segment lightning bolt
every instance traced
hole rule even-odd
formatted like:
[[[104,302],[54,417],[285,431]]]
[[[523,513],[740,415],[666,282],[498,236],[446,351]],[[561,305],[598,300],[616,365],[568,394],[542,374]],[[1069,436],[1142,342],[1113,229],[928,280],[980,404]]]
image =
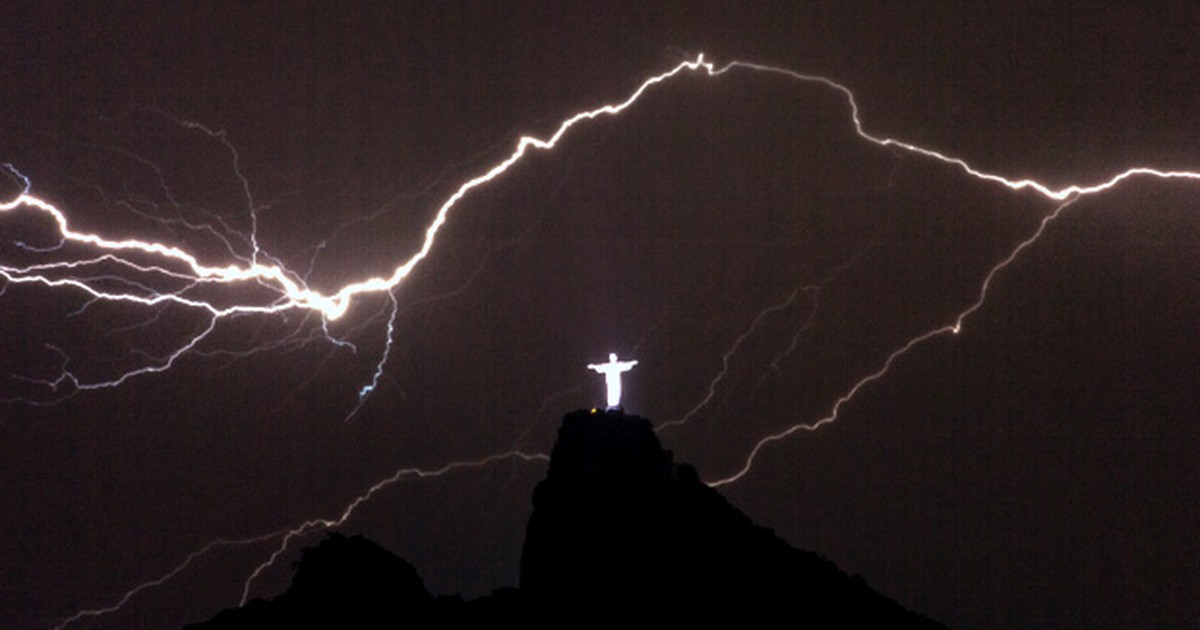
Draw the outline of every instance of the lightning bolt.
[[[144,272],[177,277],[181,274],[196,283],[240,285],[253,283],[268,290],[273,299],[265,303],[220,305],[208,300],[187,297],[186,290],[137,292],[104,290],[85,278],[70,277],[60,278],[45,274],[45,269],[0,265],[0,275],[13,284],[35,283],[50,287],[70,287],[83,291],[94,299],[153,306],[169,303],[207,312],[212,317],[209,328],[181,345],[163,362],[130,371],[110,380],[85,384],[69,373],[43,383],[54,388],[68,381],[81,390],[117,386],[135,376],[168,370],[177,358],[192,350],[215,328],[217,321],[234,314],[274,314],[297,309],[317,312],[326,322],[340,319],[360,295],[390,292],[406,280],[430,253],[453,208],[473,190],[497,179],[533,150],[551,150],[578,124],[605,116],[616,116],[641,98],[647,90],[687,70],[703,69],[712,74],[713,66],[700,58],[682,63],[671,70],[647,79],[623,101],[580,112],[564,120],[553,134],[544,139],[523,135],[508,157],[463,183],[441,204],[432,222],[427,227],[420,248],[385,277],[377,276],[347,284],[329,295],[308,287],[303,278],[276,261],[271,264],[260,262],[262,252],[257,242],[257,216],[247,180],[240,170],[238,154],[224,133],[190,121],[175,121],[221,141],[233,155],[235,172],[242,183],[252,221],[251,242],[253,249],[249,262],[220,266],[204,265],[197,256],[181,248],[157,242],[132,239],[116,240],[72,229],[65,213],[53,204],[32,194],[30,181],[11,165],[7,168],[24,183],[24,191],[13,200],[0,204],[0,214],[26,207],[49,216],[55,223],[61,244],[76,243],[123,254],[144,254],[181,267],[186,271],[167,273],[163,267],[143,267],[123,258],[119,261]],[[385,356],[378,364],[371,383],[360,391],[359,407],[377,383]],[[54,270],[72,271],[87,264],[82,260],[54,264]],[[386,353],[392,340],[389,335]]]
[[[207,324],[172,350],[148,364],[103,381],[82,381],[67,370],[65,356],[62,376],[42,382],[55,390],[67,384],[79,390],[118,386],[132,378],[168,370],[184,355],[195,351],[223,320],[235,316],[265,316],[297,311],[318,316],[328,337],[327,323],[341,319],[358,299],[386,292],[391,306],[385,348],[369,383],[360,390],[358,408],[378,384],[392,343],[397,303],[395,292],[433,251],[440,232],[461,200],[497,179],[532,152],[553,150],[575,127],[600,118],[618,116],[658,85],[690,72],[714,78],[737,71],[774,75],[832,90],[845,98],[853,131],[865,142],[954,166],[967,176],[1015,191],[1030,191],[1056,204],[1032,233],[989,271],[974,302],[949,323],[919,334],[892,352],[876,370],[859,380],[835,402],[829,414],[815,421],[797,424],[757,442],[738,473],[709,483],[718,487],[743,479],[764,447],[802,431],[813,431],[837,419],[842,408],[864,388],[885,376],[899,358],[933,338],[960,333],[965,321],[985,304],[992,279],[1042,236],[1048,225],[1080,198],[1105,192],[1132,178],[1200,180],[1200,172],[1165,170],[1142,166],[1130,168],[1097,183],[1052,187],[1031,179],[1012,179],[976,168],[960,158],[894,138],[874,135],[866,130],[860,118],[860,108],[851,90],[832,79],[773,66],[735,60],[719,68],[699,56],[646,79],[624,99],[570,115],[548,137],[521,136],[512,151],[504,158],[462,183],[438,208],[417,250],[386,274],[353,281],[327,294],[308,285],[305,276],[291,270],[259,247],[257,210],[237,154],[223,132],[185,121],[179,123],[219,140],[231,151],[236,173],[243,186],[251,223],[249,256],[233,255],[235,262],[214,265],[180,246],[150,240],[120,239],[74,229],[64,210],[32,193],[32,183],[12,165],[5,167],[22,185],[20,194],[0,204],[0,216],[26,211],[51,220],[58,240],[50,245],[17,244],[25,253],[70,255],[79,248],[90,253],[82,257],[29,265],[0,263],[0,276],[9,284],[27,284],[78,291],[90,301],[104,301],[152,308],[175,306],[202,314]],[[294,540],[310,532],[344,525],[357,508],[385,488],[405,478],[438,476],[462,468],[479,468],[500,460],[546,461],[547,455],[510,451],[470,462],[453,463],[431,472],[407,467],[374,485],[350,502],[338,517],[312,519],[292,528],[241,540],[217,540],[188,556],[169,573],[129,590],[111,607],[78,612],[59,626],[115,611],[141,592],[161,584],[186,569],[197,558],[217,547],[246,545],[278,539],[281,545],[246,579],[241,600],[247,600],[254,580],[283,554]],[[723,368],[704,399],[675,424],[684,422],[708,403],[742,340],[752,334],[763,318],[788,306],[808,285],[798,287],[785,301],[764,309],[723,358]],[[205,296],[211,288],[229,288],[221,300]],[[113,275],[113,268],[129,273],[130,277]],[[256,293],[254,300],[246,300],[247,289]]]
[[[187,555],[185,559],[165,574],[137,585],[126,592],[115,602],[108,606],[80,611],[60,622],[53,630],[60,630],[82,619],[98,617],[118,611],[137,595],[160,586],[181,573],[200,557],[216,549],[224,547],[240,547],[280,539],[279,545],[264,562],[258,565],[244,582],[242,595],[239,605],[244,605],[248,599],[253,582],[267,569],[271,567],[296,539],[310,533],[339,527],[351,518],[357,509],[378,493],[404,479],[413,478],[421,479],[440,477],[458,470],[482,468],[501,461],[514,460],[525,462],[549,462],[549,456],[541,453],[528,453],[516,450],[488,456],[478,460],[454,462],[436,469],[403,468],[395,471],[392,475],[377,482],[346,505],[338,516],[331,518],[317,518],[306,521],[292,528],[278,530],[257,536],[239,539],[216,539]]]
[[[758,454],[768,444],[779,441],[799,432],[811,432],[837,420],[842,407],[853,399],[863,388],[885,376],[890,370],[895,362],[915,348],[931,340],[942,336],[959,334],[966,319],[980,309],[986,301],[992,280],[1018,257],[1022,251],[1034,244],[1042,235],[1048,226],[1080,197],[1076,196],[1058,205],[1040,221],[1036,230],[1028,237],[1011,250],[1008,255],[993,267],[985,277],[976,300],[954,318],[953,322],[924,332],[912,338],[889,354],[878,369],[859,380],[836,401],[828,415],[810,423],[797,423],[779,432],[764,437],[755,444],[740,470],[727,477],[708,482],[711,487],[719,487],[733,483],[744,477],[751,469]]]
[[[79,390],[118,386],[132,377],[169,370],[178,358],[194,350],[215,328],[220,320],[236,314],[266,315],[295,310],[316,312],[325,323],[342,318],[359,296],[390,292],[404,282],[430,254],[453,209],[471,192],[499,178],[533,150],[551,151],[576,125],[602,117],[619,115],[655,86],[686,72],[700,72],[712,78],[737,70],[779,75],[798,81],[817,84],[841,94],[846,100],[856,135],[880,147],[893,148],[958,167],[968,175],[1018,191],[1028,189],[1054,201],[1104,192],[1132,177],[1147,176],[1165,179],[1200,179],[1200,173],[1139,167],[1128,169],[1101,183],[1054,188],[1030,179],[1013,180],[975,168],[962,159],[894,138],[872,135],[864,129],[856,99],[849,88],[826,77],[804,74],[784,68],[735,60],[718,69],[699,55],[694,61],[684,61],[668,71],[646,78],[626,99],[577,113],[562,121],[555,132],[546,138],[521,136],[511,154],[483,172],[465,181],[440,205],[431,223],[426,228],[420,248],[388,274],[352,282],[329,294],[310,288],[303,278],[260,250],[257,234],[258,219],[247,178],[240,172],[240,157],[224,133],[194,122],[175,120],[180,124],[219,140],[231,153],[236,173],[243,188],[252,225],[249,239],[252,249],[249,259],[221,266],[204,264],[198,256],[184,249],[159,242],[128,239],[117,240],[72,229],[64,211],[31,193],[32,183],[12,165],[6,166],[23,184],[23,191],[12,200],[0,204],[0,213],[11,213],[22,207],[50,217],[57,228],[59,243],[50,249],[57,250],[69,242],[109,252],[98,257],[29,266],[0,264],[0,277],[13,284],[38,284],[53,288],[74,288],[94,299],[153,307],[171,303],[208,314],[210,324],[156,363],[125,372],[109,380],[84,382],[68,372],[42,383],[54,389],[68,382]],[[70,272],[94,266],[103,260],[152,277],[186,281],[183,287],[162,292],[134,282],[125,290],[103,289],[100,277],[71,277]],[[224,304],[192,295],[192,289],[202,285],[252,285],[266,290],[269,299],[251,303],[234,301]],[[388,343],[370,383],[362,388],[358,403],[374,389],[391,343],[390,331]],[[138,264],[127,256],[146,255],[159,264]]]
[[[797,285],[783,301],[768,306],[761,310],[748,327],[738,336],[722,358],[722,367],[710,383],[706,394],[700,401],[679,419],[659,424],[655,430],[659,432],[672,427],[681,426],[710,403],[715,396],[717,387],[728,373],[730,361],[744,342],[753,335],[763,321],[773,314],[788,309],[801,294],[811,295],[811,304],[808,316],[794,335],[790,347],[772,360],[771,368],[777,371],[779,363],[796,348],[800,338],[813,322],[820,304],[819,299],[821,291],[832,282],[848,267],[860,258],[875,243],[872,243],[838,266],[824,278],[817,283]]]
[[[86,293],[91,299],[134,304],[150,307],[172,304],[204,312],[210,317],[209,325],[159,362],[138,368],[106,381],[83,382],[70,373],[43,382],[54,389],[67,382],[82,390],[118,386],[132,377],[169,370],[178,358],[195,349],[223,318],[239,314],[266,315],[295,310],[315,312],[326,322],[341,319],[359,296],[390,292],[404,282],[430,254],[453,209],[471,192],[499,178],[533,150],[551,151],[576,125],[602,117],[619,115],[655,86],[686,72],[700,72],[713,78],[735,70],[774,74],[830,88],[845,97],[855,132],[861,138],[880,147],[894,148],[956,166],[975,178],[1004,186],[1015,191],[1029,189],[1054,201],[1106,191],[1132,177],[1200,179],[1200,172],[1166,171],[1145,167],[1131,168],[1097,184],[1069,186],[1055,189],[1030,179],[1013,180],[977,169],[959,158],[892,138],[872,135],[863,128],[855,95],[845,86],[825,77],[799,73],[789,69],[734,60],[719,69],[699,55],[694,61],[684,61],[668,71],[646,78],[626,99],[577,113],[562,121],[555,132],[546,138],[521,136],[511,154],[482,173],[465,181],[440,205],[431,223],[426,228],[420,248],[388,274],[352,282],[329,294],[309,287],[302,277],[262,251],[257,238],[258,221],[247,178],[241,173],[238,154],[223,131],[215,131],[196,122],[176,121],[188,128],[198,130],[222,142],[232,154],[235,170],[245,194],[252,225],[249,239],[252,249],[249,259],[221,266],[204,264],[198,256],[177,246],[134,239],[117,240],[72,229],[65,213],[53,204],[31,193],[31,181],[10,165],[6,167],[23,182],[23,191],[12,200],[0,204],[0,213],[10,213],[24,207],[52,218],[60,241],[54,249],[73,243],[111,252],[94,258],[28,266],[0,265],[0,277],[14,284],[37,284],[54,288],[69,287]],[[141,290],[104,290],[97,277],[72,277],[69,272],[96,265],[102,259],[147,275],[186,281],[184,287],[169,291],[157,291],[136,282],[129,288]],[[200,285],[245,285],[251,283],[266,290],[269,298],[255,303],[234,302],[226,304],[190,295]],[[359,404],[374,389],[391,343],[389,332],[388,344],[369,385],[362,387]],[[155,265],[138,264],[125,256],[146,255],[160,263]],[[49,272],[68,272],[62,277]]]
[[[199,558],[218,548],[245,546],[268,541],[283,535],[283,532],[272,532],[261,536],[239,539],[217,539],[210,542],[201,548],[187,555],[184,560],[162,576],[142,583],[131,589],[121,596],[116,602],[109,606],[93,609],[82,610],[54,625],[54,630],[61,630],[74,623],[87,618],[95,618],[115,612],[122,608],[131,600],[142,592],[153,589],[165,583],[181,573]]]

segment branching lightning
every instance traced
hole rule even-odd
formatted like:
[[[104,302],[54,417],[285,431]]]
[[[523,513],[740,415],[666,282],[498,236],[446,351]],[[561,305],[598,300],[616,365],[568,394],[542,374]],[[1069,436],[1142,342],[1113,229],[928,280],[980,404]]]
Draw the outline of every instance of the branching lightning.
[[[239,539],[216,539],[199,549],[187,555],[184,560],[162,576],[142,583],[123,594],[114,604],[101,608],[82,610],[54,625],[54,630],[60,630],[80,620],[98,617],[118,611],[140,593],[160,586],[185,570],[194,562],[201,557],[218,548],[229,547],[246,546],[271,540],[282,536],[284,532],[272,532],[261,536]]]
[[[1018,190],[1029,189],[1055,201],[1105,191],[1134,176],[1150,176],[1165,179],[1200,179],[1200,173],[1137,167],[1126,170],[1101,183],[1055,189],[1030,179],[1013,180],[974,168],[964,160],[893,138],[875,136],[865,131],[853,93],[843,85],[825,77],[804,74],[778,67],[735,61],[718,69],[701,55],[693,61],[685,61],[665,72],[646,79],[624,100],[574,114],[563,121],[549,138],[522,136],[509,156],[459,186],[440,206],[426,230],[420,248],[385,277],[377,276],[349,283],[329,295],[308,286],[303,277],[260,250],[257,233],[258,220],[248,180],[240,171],[239,156],[222,131],[214,131],[199,123],[176,120],[185,127],[198,130],[222,142],[232,154],[235,169],[245,195],[252,226],[248,239],[252,248],[249,258],[221,266],[203,263],[198,256],[179,247],[153,241],[110,238],[73,229],[64,211],[32,193],[32,183],[11,164],[6,168],[23,182],[23,191],[14,199],[0,204],[0,214],[23,208],[49,216],[56,225],[59,242],[44,250],[58,250],[69,242],[108,252],[98,256],[25,266],[0,264],[0,275],[10,283],[72,288],[86,293],[91,299],[127,303],[149,307],[171,304],[206,312],[211,319],[208,328],[182,344],[162,362],[135,369],[106,381],[82,382],[69,372],[44,383],[54,388],[69,382],[81,390],[118,386],[132,377],[168,370],[179,357],[196,348],[221,319],[237,314],[274,314],[296,310],[316,312],[326,322],[341,319],[359,296],[392,291],[407,279],[433,250],[439,233],[457,204],[475,189],[498,179],[533,150],[551,151],[578,124],[605,116],[616,116],[639,100],[649,89],[688,71],[715,77],[737,69],[779,75],[824,86],[845,96],[855,131],[862,139],[882,147],[891,147],[956,166],[973,177]],[[96,265],[100,261],[111,262],[149,276],[186,281],[184,287],[162,292],[141,283],[132,283],[124,290],[104,289],[98,277],[71,275],[75,271]],[[196,285],[242,285],[253,283],[268,290],[271,299],[251,303],[235,302],[227,304],[188,295]],[[128,257],[145,255],[159,264],[140,264]],[[364,386],[359,399],[369,393],[378,379],[378,369],[370,385]]]
[[[730,361],[744,341],[751,337],[761,324],[768,316],[788,309],[801,294],[812,295],[808,316],[794,335],[790,346],[771,361],[771,369],[778,370],[778,363],[795,349],[801,336],[811,325],[815,318],[819,305],[819,297],[822,290],[833,281],[849,266],[859,259],[871,247],[868,246],[841,264],[819,282],[810,284],[802,284],[795,287],[785,300],[768,306],[759,312],[748,327],[735,340],[729,349],[722,357],[722,367],[710,383],[706,395],[693,407],[679,419],[659,424],[655,431],[660,431],[687,423],[689,419],[709,404],[715,396],[717,387],[729,371]]]
[[[80,611],[60,622],[54,630],[60,630],[82,619],[96,617],[115,612],[140,593],[158,587],[179,574],[200,557],[217,548],[251,545],[279,539],[279,545],[266,560],[257,566],[245,581],[239,606],[244,604],[248,599],[253,582],[284,553],[295,539],[316,531],[333,529],[342,525],[349,520],[358,508],[381,491],[404,479],[439,477],[458,470],[482,468],[506,460],[517,460],[525,462],[548,461],[549,455],[514,450],[488,456],[478,460],[454,462],[433,470],[425,470],[417,468],[403,468],[396,471],[390,476],[374,484],[348,504],[339,515],[333,518],[318,518],[309,520],[289,529],[283,529],[252,537],[237,539],[218,539],[187,555],[185,559],[165,574],[137,585],[125,593],[113,604],[105,607]]]
[[[385,347],[369,383],[361,388],[353,415],[378,385],[392,347],[399,304],[396,291],[434,250],[440,232],[461,200],[499,178],[533,151],[551,151],[577,126],[602,117],[616,117],[658,85],[688,73],[716,78],[733,71],[755,72],[818,85],[844,96],[854,132],[865,142],[954,166],[970,177],[1015,191],[1031,191],[1055,204],[1035,230],[987,273],[975,300],[948,323],[919,334],[892,351],[875,371],[861,378],[836,400],[827,416],[798,424],[759,440],[735,474],[710,482],[713,487],[735,483],[750,471],[759,453],[769,444],[835,421],[843,407],[865,387],[885,376],[899,358],[933,338],[960,333],[965,321],[985,304],[992,279],[1042,236],[1048,225],[1083,197],[1103,193],[1132,178],[1200,180],[1200,172],[1164,170],[1143,166],[1131,167],[1101,182],[1055,188],[1031,179],[1011,179],[976,168],[960,158],[893,138],[874,135],[865,130],[855,96],[849,88],[826,77],[802,74],[785,68],[738,61],[717,67],[700,56],[646,79],[623,100],[571,114],[547,137],[521,136],[510,154],[457,187],[438,207],[417,250],[396,265],[389,274],[352,281],[327,294],[308,285],[306,273],[297,273],[260,248],[258,216],[248,180],[240,170],[239,157],[224,133],[186,120],[177,123],[221,141],[231,152],[235,170],[244,190],[251,227],[244,239],[250,253],[238,256],[232,241],[224,240],[233,260],[223,263],[208,261],[184,247],[151,240],[115,238],[74,229],[66,212],[33,192],[33,185],[14,165],[4,165],[9,174],[22,183],[20,194],[0,203],[0,219],[26,211],[52,222],[57,240],[50,243],[14,243],[24,254],[62,257],[57,260],[27,264],[0,262],[1,296],[8,285],[36,285],[79,292],[87,299],[82,309],[101,301],[154,309],[172,305],[201,314],[206,324],[163,356],[150,357],[144,365],[104,380],[84,381],[68,370],[69,357],[63,356],[62,375],[40,382],[57,392],[66,385],[78,390],[118,386],[134,377],[166,371],[188,352],[208,352],[200,347],[224,319],[236,316],[269,316],[295,312],[320,318],[323,334],[335,343],[352,346],[331,336],[327,325],[345,316],[357,299],[386,292],[390,306]],[[279,539],[279,546],[246,580],[241,598],[244,604],[255,580],[285,552],[294,540],[310,532],[342,526],[364,502],[401,479],[439,476],[458,469],[478,468],[503,460],[546,461],[547,455],[511,451],[468,462],[457,462],[432,471],[405,467],[375,484],[348,504],[337,517],[308,520],[293,528],[238,540],[216,540],[190,555],[168,573],[129,590],[113,606],[80,612],[60,623],[60,628],[79,620],[117,611],[135,596],[176,576],[201,556],[218,547],[247,545]],[[836,271],[819,284],[797,286],[784,301],[763,309],[723,357],[723,368],[710,385],[707,396],[679,419],[659,427],[682,425],[710,402],[740,344],[755,332],[763,319],[790,306],[801,293],[813,295],[813,313],[821,287],[836,278]],[[221,300],[211,297],[213,289],[228,288]],[[774,366],[796,346],[775,357]],[[184,223],[190,229],[214,229]]]
[[[242,597],[239,605],[244,605],[248,598],[253,582],[263,571],[272,566],[281,554],[285,552],[294,539],[314,530],[325,530],[341,526],[350,518],[360,505],[368,501],[377,493],[403,479],[411,477],[421,478],[438,477],[457,470],[481,468],[503,460],[518,459],[525,462],[542,461],[549,461],[549,455],[536,453],[531,454],[520,451],[510,451],[504,453],[494,454],[478,460],[462,462],[454,462],[437,469],[428,471],[415,468],[406,468],[398,470],[391,476],[376,483],[348,504],[338,517],[330,519],[315,519],[307,521],[289,530],[282,532],[282,540],[277,550],[251,573],[244,585]]]
[[[912,338],[889,354],[877,370],[860,379],[835,402],[829,414],[811,423],[797,423],[777,433],[769,435],[759,440],[748,455],[742,468],[731,476],[708,482],[711,487],[718,487],[736,482],[750,471],[758,454],[766,445],[786,438],[800,431],[811,432],[837,420],[842,406],[850,401],[866,386],[884,377],[896,361],[913,349],[935,338],[947,335],[956,335],[961,332],[965,320],[982,307],[987,299],[990,286],[995,276],[1012,263],[1021,252],[1036,242],[1042,235],[1048,225],[1059,217],[1065,209],[1077,201],[1077,196],[1059,204],[1041,220],[1033,234],[1021,242],[1002,260],[989,271],[980,288],[977,299],[955,317],[953,322],[924,332]]]

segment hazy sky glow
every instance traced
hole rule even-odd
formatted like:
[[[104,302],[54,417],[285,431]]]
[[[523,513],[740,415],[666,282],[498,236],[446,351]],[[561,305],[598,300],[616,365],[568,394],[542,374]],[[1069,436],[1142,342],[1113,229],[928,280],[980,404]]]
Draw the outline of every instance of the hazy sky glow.
[[[0,357],[0,482],[6,490],[0,512],[0,626],[52,628],[82,610],[121,609],[77,618],[69,627],[171,627],[285,588],[296,551],[332,525],[373,538],[415,564],[434,592],[476,595],[514,583],[530,498],[563,412],[603,404],[605,384],[584,366],[612,352],[640,360],[623,378],[622,406],[658,424],[662,442],[755,519],[932,618],[960,627],[1177,626],[1197,619],[1200,386],[1200,217],[1197,213],[1199,15],[1107,10],[1102,16],[1013,6],[902,11],[818,6],[747,12],[719,5],[501,7],[467,2],[369,9],[214,6],[147,12],[32,5],[12,9],[0,31],[14,51],[0,116],[0,204],[31,196],[0,211]],[[105,258],[95,243],[61,242],[51,212],[60,211],[76,232],[173,248]],[[259,270],[257,282],[210,282],[232,270]],[[373,289],[339,303],[349,286]]]

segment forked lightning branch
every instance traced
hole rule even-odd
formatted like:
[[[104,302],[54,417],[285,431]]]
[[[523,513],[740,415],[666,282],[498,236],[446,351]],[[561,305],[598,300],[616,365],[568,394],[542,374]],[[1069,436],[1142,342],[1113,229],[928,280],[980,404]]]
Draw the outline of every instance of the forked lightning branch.
[[[258,233],[244,235],[254,251],[222,261],[207,260],[188,248],[157,241],[115,237],[73,228],[70,211],[48,201],[20,171],[20,165],[4,165],[21,192],[0,201],[0,236],[11,232],[9,227],[33,214],[53,225],[54,242],[29,245],[6,237],[0,253],[18,251],[33,264],[0,258],[0,276],[6,285],[28,285],[139,309],[173,305],[193,312],[205,322],[198,332],[177,340],[174,350],[129,370],[92,381],[80,380],[64,366],[58,377],[34,381],[57,397],[67,385],[75,391],[119,386],[134,377],[146,377],[172,368],[178,360],[199,348],[224,320],[233,316],[274,317],[293,312],[316,314],[323,324],[343,318],[357,299],[374,294],[386,294],[392,304],[385,349],[376,362],[373,380],[361,389],[359,404],[375,388],[394,340],[397,299],[394,290],[408,280],[437,247],[453,247],[441,244],[441,229],[451,220],[471,221],[453,212],[462,200],[500,178],[531,153],[553,151],[573,130],[601,117],[617,117],[664,83],[686,74],[716,79],[731,72],[753,73],[802,83],[838,94],[845,102],[848,126],[862,142],[952,166],[965,176],[1013,191],[1031,191],[1046,199],[1046,210],[1038,227],[992,266],[971,302],[949,321],[918,334],[896,347],[877,367],[852,384],[820,419],[802,421],[759,440],[735,474],[710,482],[713,486],[733,483],[747,474],[764,446],[803,431],[811,431],[836,420],[842,407],[865,387],[885,376],[900,357],[932,338],[961,333],[965,320],[985,305],[991,280],[1044,234],[1046,226],[1083,198],[1104,193],[1134,178],[1200,180],[1200,172],[1161,169],[1143,165],[1122,168],[1101,181],[1076,183],[1056,188],[1032,179],[1013,179],[981,169],[940,150],[870,133],[860,118],[860,109],[852,90],[833,79],[740,60],[717,67],[701,55],[645,79],[625,98],[568,115],[547,137],[521,136],[507,155],[459,184],[437,207],[415,252],[397,252],[397,263],[387,275],[356,279],[327,294],[308,285],[303,275],[260,248]],[[338,516],[307,520],[296,527],[234,541],[218,540],[190,555],[170,573],[129,589],[114,605],[78,612],[59,625],[112,612],[126,605],[134,596],[175,576],[197,557],[216,547],[245,545],[277,539],[280,545],[246,582],[243,599],[248,596],[252,579],[277,559],[294,538],[308,532],[342,525],[365,500],[402,478],[434,476],[464,468],[475,468],[504,460],[545,461],[546,455],[512,451],[469,462],[455,462],[433,472],[402,468],[351,501]],[[620,361],[614,353],[607,363],[588,366],[606,376],[609,408],[620,409],[621,375],[637,362]],[[258,289],[254,301],[243,297],[248,286]],[[667,426],[677,426],[685,422],[692,412]],[[119,273],[128,274],[120,283],[111,281]],[[251,225],[258,226],[252,206]]]

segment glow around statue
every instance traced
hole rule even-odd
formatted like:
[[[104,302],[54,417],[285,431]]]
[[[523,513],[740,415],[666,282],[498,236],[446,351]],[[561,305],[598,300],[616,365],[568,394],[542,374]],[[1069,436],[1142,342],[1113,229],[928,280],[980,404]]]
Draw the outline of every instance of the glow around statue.
[[[588,364],[588,368],[605,375],[607,390],[607,410],[613,410],[620,409],[621,387],[621,373],[631,370],[637,364],[636,360],[619,362],[616,353],[610,353],[608,363],[598,364]]]

